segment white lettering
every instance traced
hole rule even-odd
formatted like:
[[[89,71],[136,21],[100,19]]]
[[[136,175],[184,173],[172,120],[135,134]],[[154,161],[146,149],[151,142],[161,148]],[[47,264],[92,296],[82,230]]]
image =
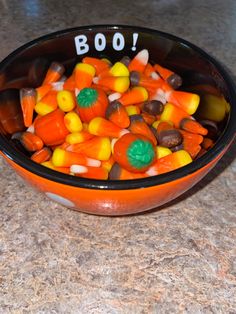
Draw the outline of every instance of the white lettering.
[[[84,35],[79,35],[74,38],[75,42],[76,49],[77,55],[79,55],[87,53],[89,50],[89,45],[85,42],[87,42],[87,37]]]
[[[114,34],[112,42],[113,49],[119,51],[123,50],[125,46],[125,41],[124,36],[120,33],[118,32]]]
[[[97,34],[96,35],[94,41],[95,49],[98,51],[103,51],[105,49],[106,45],[106,37],[103,35],[105,34],[99,33]]]

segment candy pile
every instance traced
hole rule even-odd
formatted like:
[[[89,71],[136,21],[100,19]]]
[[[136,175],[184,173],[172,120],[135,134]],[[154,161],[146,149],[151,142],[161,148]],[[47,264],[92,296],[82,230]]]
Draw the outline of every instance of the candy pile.
[[[42,85],[35,89],[31,88],[21,88],[20,93],[20,99],[26,131],[14,134],[13,138],[18,139],[27,151],[32,153],[32,160],[54,170],[77,176],[96,179],[109,179],[113,180],[134,179],[157,175],[174,170],[187,164],[210,148],[214,143],[210,137],[206,137],[208,130],[192,117],[198,107],[200,98],[197,94],[178,90],[182,83],[181,77],[175,73],[157,64],[151,65],[149,61],[149,52],[145,49],[137,54],[134,58],[124,57],[120,61],[113,64],[108,60],[89,57],[83,57],[82,62],[77,63],[70,77],[63,77],[65,69],[63,65],[57,62],[53,62],[47,72]]]

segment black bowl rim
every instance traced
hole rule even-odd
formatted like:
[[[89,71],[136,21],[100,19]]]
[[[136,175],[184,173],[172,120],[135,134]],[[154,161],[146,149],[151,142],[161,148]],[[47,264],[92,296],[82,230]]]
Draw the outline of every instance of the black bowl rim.
[[[196,51],[214,65],[222,76],[229,89],[229,97],[231,105],[231,113],[226,127],[219,140],[215,143],[214,147],[201,157],[189,164],[176,170],[163,174],[146,178],[129,180],[98,180],[75,177],[52,170],[34,162],[20,154],[12,147],[4,136],[0,135],[0,149],[4,155],[18,165],[35,174],[46,179],[71,186],[89,189],[108,190],[124,190],[144,188],[156,186],[174,181],[185,177],[197,171],[207,165],[223,152],[224,153],[232,142],[236,132],[236,127],[234,123],[236,120],[236,89],[233,80],[229,74],[225,69],[222,64],[208,53],[186,40],[171,34],[161,31],[149,28],[137,26],[116,24],[98,24],[94,25],[82,26],[65,29],[50,33],[32,40],[16,49],[0,62],[0,70],[12,60],[16,55],[24,50],[40,43],[71,32],[82,31],[91,31],[97,28],[99,29],[112,30],[132,29],[135,31],[146,32],[150,34],[157,35],[186,45]]]

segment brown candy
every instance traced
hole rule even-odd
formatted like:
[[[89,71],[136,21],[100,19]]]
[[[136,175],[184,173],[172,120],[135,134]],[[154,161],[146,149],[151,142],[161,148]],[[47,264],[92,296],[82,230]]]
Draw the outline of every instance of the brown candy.
[[[178,75],[174,73],[175,74],[170,75],[167,79],[167,83],[174,89],[178,89],[182,84],[182,78]]]
[[[156,100],[153,100],[145,102],[144,103],[142,106],[142,111],[143,111],[149,114],[154,115],[158,115],[162,113],[164,109],[164,106],[160,101]]]

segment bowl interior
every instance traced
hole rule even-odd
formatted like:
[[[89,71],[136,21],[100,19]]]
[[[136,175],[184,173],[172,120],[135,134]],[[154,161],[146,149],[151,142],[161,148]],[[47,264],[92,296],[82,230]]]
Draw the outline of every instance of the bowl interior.
[[[150,185],[161,183],[193,172],[206,164],[224,149],[232,139],[235,129],[232,122],[235,117],[235,90],[231,78],[220,64],[202,50],[183,40],[161,32],[138,27],[124,26],[101,26],[81,27],[50,34],[35,40],[19,48],[0,63],[0,148],[6,155],[25,168],[38,174],[74,185],[87,185],[91,187],[123,188],[139,186],[144,183]],[[140,179],[138,184],[123,182],[103,183],[92,180],[73,178],[68,178],[69,176],[46,169],[34,163],[28,158],[29,154],[15,141],[11,140],[12,133],[24,130],[22,115],[19,99],[19,89],[23,87],[36,87],[41,84],[50,63],[56,61],[63,63],[66,69],[65,75],[70,75],[76,63],[86,56],[101,57],[106,57],[113,62],[118,61],[125,55],[132,57],[142,49],[148,49],[151,63],[158,63],[178,73],[183,79],[182,90],[196,91],[201,95],[213,90],[224,98],[229,105],[228,113],[218,124],[218,131],[215,145],[211,150],[191,164],[166,175],[161,175],[156,178]],[[205,110],[203,105],[201,111]]]

